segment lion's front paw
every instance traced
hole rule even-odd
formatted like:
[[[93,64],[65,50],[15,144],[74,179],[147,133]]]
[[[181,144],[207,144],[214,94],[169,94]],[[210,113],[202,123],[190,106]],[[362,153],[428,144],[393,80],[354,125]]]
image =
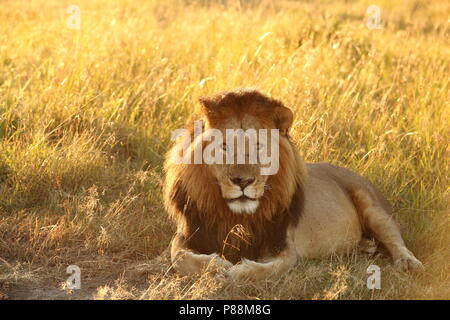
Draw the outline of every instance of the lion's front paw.
[[[208,262],[207,270],[210,271],[219,272],[223,272],[233,267],[233,264],[230,262],[222,258],[218,255],[217,254],[213,254],[211,259],[209,263]]]
[[[247,259],[242,259],[241,263],[233,266],[229,269],[218,276],[217,279],[220,281],[242,281],[252,279],[255,277],[258,267],[258,263]]]
[[[403,271],[424,269],[422,268],[424,268],[423,264],[410,252],[406,252],[400,256],[395,258],[394,261],[394,265],[399,269]]]

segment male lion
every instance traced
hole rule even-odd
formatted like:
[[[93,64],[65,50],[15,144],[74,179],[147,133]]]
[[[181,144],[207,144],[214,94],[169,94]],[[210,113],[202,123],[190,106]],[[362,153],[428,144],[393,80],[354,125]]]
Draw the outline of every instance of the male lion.
[[[226,164],[187,164],[174,161],[181,149],[191,144],[193,128],[187,137],[172,148],[165,163],[166,175],[164,198],[167,211],[177,224],[177,232],[171,244],[171,257],[174,268],[181,274],[199,273],[209,266],[215,266],[221,268],[225,276],[234,279],[259,279],[285,272],[295,265],[298,258],[309,258],[350,251],[369,237],[381,242],[392,256],[394,263],[404,270],[423,267],[421,262],[407,249],[397,226],[392,217],[389,204],[372,183],[349,170],[326,163],[304,163],[289,137],[288,131],[293,121],[293,113],[279,101],[269,97],[255,90],[239,89],[200,99],[202,110],[201,117],[205,130],[216,128],[225,134],[225,129],[279,129],[279,171],[272,175],[261,175],[262,163]],[[204,146],[213,142],[203,141]]]

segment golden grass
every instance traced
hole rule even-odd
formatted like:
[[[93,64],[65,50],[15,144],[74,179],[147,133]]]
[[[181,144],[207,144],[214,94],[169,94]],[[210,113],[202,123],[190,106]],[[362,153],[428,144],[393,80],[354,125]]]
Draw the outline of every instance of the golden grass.
[[[372,1],[264,1],[260,4],[222,6],[219,1],[184,1],[78,0],[81,11],[81,30],[72,30],[66,27],[68,1],[51,0],[47,1],[2,0],[0,48],[0,290],[12,298],[84,298],[169,299],[192,298],[345,299],[389,299],[450,298],[450,249],[448,198],[450,120],[449,91],[449,23],[450,4],[446,1],[380,1],[383,30],[370,30],[364,25],[365,11]],[[415,274],[404,274],[393,269],[388,258],[379,255],[371,257],[355,253],[323,260],[302,260],[294,270],[280,279],[247,284],[221,285],[208,274],[198,277],[181,277],[171,272],[166,253],[160,255],[169,244],[174,230],[161,204],[162,161],[170,143],[170,131],[184,125],[196,107],[198,97],[238,86],[254,86],[282,100],[296,111],[296,120],[291,134],[307,161],[327,161],[353,169],[375,182],[391,200],[407,244],[425,264],[426,271]],[[82,269],[82,290],[65,292],[59,288],[67,277],[65,270],[72,263]],[[382,289],[373,291],[366,289],[366,269],[373,262],[382,268]]]

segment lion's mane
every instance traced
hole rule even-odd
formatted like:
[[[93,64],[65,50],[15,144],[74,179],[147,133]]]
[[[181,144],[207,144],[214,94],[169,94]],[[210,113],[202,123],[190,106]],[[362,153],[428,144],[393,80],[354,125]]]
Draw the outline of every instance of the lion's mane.
[[[269,177],[266,190],[255,213],[250,215],[236,214],[231,211],[222,196],[219,185],[215,177],[210,171],[207,164],[179,164],[174,161],[175,145],[169,152],[165,163],[166,179],[164,189],[164,200],[166,209],[177,225],[177,231],[185,239],[187,247],[199,253],[209,254],[218,253],[228,260],[234,263],[242,258],[257,259],[269,254],[276,254],[286,246],[286,233],[289,225],[296,224],[302,212],[304,183],[306,172],[304,164],[288,134],[280,136],[279,155],[279,169],[277,173]],[[201,100],[202,104],[213,104],[220,112],[218,116],[207,118],[214,124],[223,121],[233,114],[251,112],[263,123],[267,123],[269,116],[273,116],[273,110],[283,104],[255,90],[240,89],[221,93],[209,98]],[[206,119],[207,114],[199,116]],[[187,141],[180,141],[181,145]],[[191,129],[191,139],[193,134]]]

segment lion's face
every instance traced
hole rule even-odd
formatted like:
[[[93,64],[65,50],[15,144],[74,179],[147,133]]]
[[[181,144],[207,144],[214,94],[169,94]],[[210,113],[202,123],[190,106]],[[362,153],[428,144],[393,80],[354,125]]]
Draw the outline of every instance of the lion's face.
[[[263,168],[272,167],[272,160],[276,160],[278,166],[278,151],[277,146],[280,140],[273,140],[274,136],[284,139],[292,122],[293,116],[291,110],[283,106],[280,102],[266,97],[256,92],[243,92],[222,96],[218,95],[210,99],[201,99],[203,113],[205,117],[205,129],[216,129],[222,133],[223,141],[222,149],[224,160],[227,153],[236,161],[232,163],[225,161],[221,164],[209,164],[208,168],[217,181],[223,198],[232,212],[242,214],[254,214],[260,206],[261,199],[270,187],[270,176],[277,173],[262,173]],[[232,139],[228,138],[229,129],[239,130],[246,132],[250,129],[257,133],[251,138],[246,135],[240,139],[236,137]],[[266,136],[261,136],[260,129],[266,129]],[[237,161],[239,152],[241,156],[241,161]],[[246,156],[243,164],[242,155]],[[257,154],[256,159],[251,157]]]
[[[226,164],[225,160],[223,164],[212,164],[208,167],[217,180],[223,197],[231,211],[242,214],[250,214],[255,213],[259,205],[259,199],[264,195],[269,175],[261,175],[261,168],[266,166],[261,163],[260,157],[256,157],[256,163],[250,163],[250,152],[260,153],[270,149],[270,139],[262,139],[256,134],[253,140],[249,137],[243,137],[241,141],[235,137],[223,142],[223,153],[231,156],[235,160],[233,164]],[[240,129],[245,132],[249,129],[256,129],[255,132],[264,127],[256,117],[248,114],[240,118],[234,117],[225,120],[215,128],[222,132],[223,137],[226,137],[226,130],[232,129],[236,130]],[[245,163],[237,163],[239,148],[245,157]]]

